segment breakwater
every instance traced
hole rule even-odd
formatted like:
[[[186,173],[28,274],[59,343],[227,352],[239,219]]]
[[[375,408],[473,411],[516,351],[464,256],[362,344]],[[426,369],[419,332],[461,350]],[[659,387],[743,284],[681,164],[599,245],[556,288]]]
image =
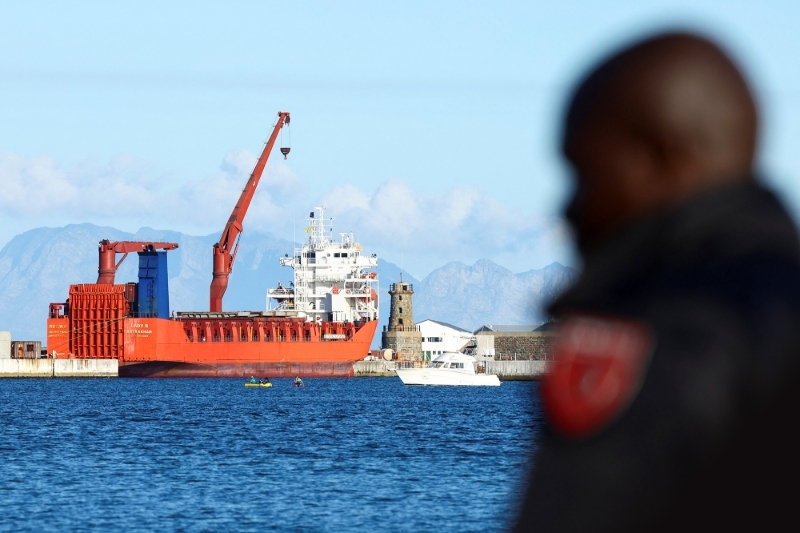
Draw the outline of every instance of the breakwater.
[[[118,377],[118,361],[114,359],[0,359],[0,378],[23,378],[27,377],[40,378],[96,377]]]
[[[489,374],[497,375],[501,381],[517,381],[538,380],[546,373],[546,361],[524,360],[510,361],[504,360],[502,361],[486,361],[486,373]]]
[[[389,361],[379,360],[377,361],[358,361],[353,364],[354,372],[354,377],[396,377],[395,368],[396,370],[396,361]]]
[[[521,360],[513,361],[489,361],[479,363],[485,365],[486,374],[497,375],[501,381],[521,381],[538,380],[543,376],[546,370],[546,361]],[[379,361],[359,361],[354,364],[354,376],[359,377],[396,377],[397,361]]]
[[[118,361],[113,359],[0,359],[0,378],[16,378],[25,377],[42,378],[91,377],[118,377]],[[519,381],[538,380],[544,375],[546,362],[542,361],[526,361],[485,361],[481,363],[485,368],[487,374],[496,375],[503,381]],[[396,377],[395,370],[399,364],[395,361],[357,361],[353,366],[355,377]]]

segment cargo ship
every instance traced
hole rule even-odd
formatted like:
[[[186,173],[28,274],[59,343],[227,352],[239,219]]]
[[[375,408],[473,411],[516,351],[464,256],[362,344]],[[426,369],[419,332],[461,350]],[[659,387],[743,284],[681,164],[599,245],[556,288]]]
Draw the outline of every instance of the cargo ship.
[[[118,359],[120,377],[353,377],[353,363],[367,356],[378,324],[378,295],[377,256],[365,254],[351,231],[333,239],[332,220],[325,220],[323,206],[310,212],[306,242],[279,260],[281,265],[293,269],[293,280],[287,288],[281,285],[267,290],[264,311],[222,311],[222,301],[234,263],[245,215],[280,129],[289,122],[289,114],[282,112],[219,240],[213,247],[213,269],[208,311],[170,312],[167,255],[179,244],[158,242],[99,242],[98,283],[70,285],[67,302],[50,304],[47,326],[47,353],[56,358]],[[129,253],[139,254],[138,282],[115,284],[115,271]],[[285,157],[290,148],[280,147]]]

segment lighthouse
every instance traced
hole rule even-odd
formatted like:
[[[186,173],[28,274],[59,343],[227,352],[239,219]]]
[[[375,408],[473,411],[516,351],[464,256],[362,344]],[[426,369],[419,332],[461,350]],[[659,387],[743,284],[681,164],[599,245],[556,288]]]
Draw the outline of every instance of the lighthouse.
[[[382,348],[390,349],[397,354],[397,359],[414,360],[420,360],[422,356],[422,336],[414,322],[412,299],[414,293],[412,284],[406,282],[400,281],[392,284],[389,291],[390,297],[390,313],[389,322],[382,333]]]

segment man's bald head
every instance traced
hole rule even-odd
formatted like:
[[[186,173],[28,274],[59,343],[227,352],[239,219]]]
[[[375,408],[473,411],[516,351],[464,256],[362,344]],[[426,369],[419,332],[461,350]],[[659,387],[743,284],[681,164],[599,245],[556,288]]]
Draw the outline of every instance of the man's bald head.
[[[700,37],[684,34],[665,34],[643,41],[614,55],[589,74],[575,92],[566,117],[563,144],[564,153],[576,170],[579,184],[567,214],[575,225],[581,243],[591,245],[626,226],[676,206],[696,195],[733,182],[751,179],[757,132],[757,111],[747,84],[736,66],[716,45]]]

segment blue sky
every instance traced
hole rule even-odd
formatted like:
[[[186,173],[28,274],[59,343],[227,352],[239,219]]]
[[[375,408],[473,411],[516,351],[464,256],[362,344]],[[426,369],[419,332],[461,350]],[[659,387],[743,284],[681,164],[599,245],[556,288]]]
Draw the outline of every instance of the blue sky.
[[[313,205],[326,204],[338,230],[354,230],[366,247],[397,263],[419,277],[452,259],[471,263],[485,256],[517,272],[574,259],[558,212],[569,189],[567,172],[557,153],[559,119],[570,88],[583,69],[621,43],[655,30],[678,27],[701,31],[720,41],[744,67],[763,107],[762,167],[770,182],[785,194],[795,213],[800,211],[800,153],[796,146],[800,133],[799,4],[795,2],[671,1],[473,2],[65,2],[55,7],[48,2],[2,2],[0,15],[0,246],[29,228],[91,222],[134,232],[141,225],[203,235],[221,230],[279,109],[292,112],[290,159],[284,162],[275,153],[244,227],[291,237]]]

